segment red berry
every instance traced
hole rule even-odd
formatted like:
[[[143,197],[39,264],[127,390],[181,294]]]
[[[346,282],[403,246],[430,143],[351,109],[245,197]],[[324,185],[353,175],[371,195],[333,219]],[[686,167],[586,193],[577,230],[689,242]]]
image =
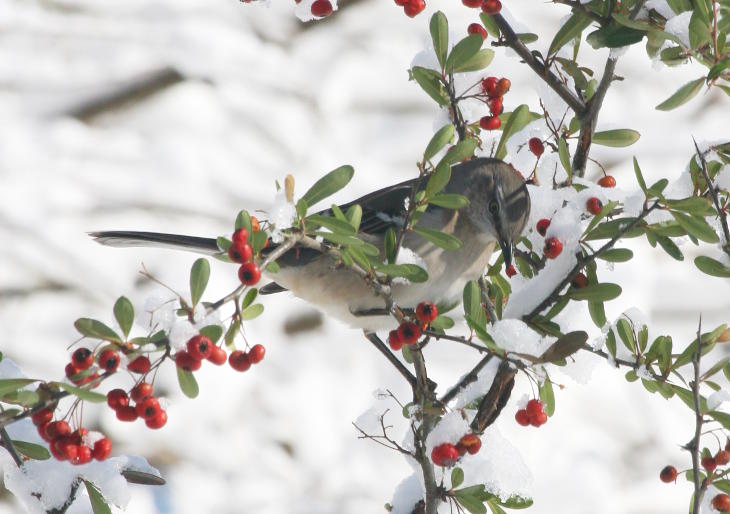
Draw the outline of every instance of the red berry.
[[[506,270],[506,275],[509,277],[511,277],[517,274],[516,269],[513,267],[515,266],[511,264]]]
[[[234,370],[242,372],[246,371],[250,368],[251,364],[248,354],[240,350],[235,350],[229,355],[228,360],[229,364]]]
[[[175,356],[175,361],[177,366],[182,369],[190,372],[197,371],[201,366],[201,361],[193,357],[191,354],[184,350],[178,352]]]
[[[126,406],[120,406],[116,411],[116,416],[120,421],[131,422],[136,420],[138,416],[134,407],[128,405]]]
[[[83,443],[83,439],[87,434],[88,436],[88,431],[87,429],[83,427],[79,427],[78,429],[73,432],[72,433],[70,437],[72,441],[76,444],[81,444]]]
[[[239,269],[238,274],[240,281],[245,285],[250,286],[255,285],[259,281],[261,276],[261,272],[259,268],[255,263],[251,262],[247,262],[242,265]]]
[[[544,253],[547,258],[554,259],[558,257],[562,251],[563,246],[561,241],[554,237],[552,237],[545,240]]]
[[[38,432],[42,439],[43,439],[48,442],[50,442],[54,439],[48,436],[47,431],[48,426],[52,422],[47,422],[37,426],[37,428]]]
[[[660,477],[661,481],[667,483],[674,482],[678,476],[678,472],[674,466],[668,465],[662,469],[660,473]]]
[[[527,413],[529,418],[532,418],[543,412],[543,406],[540,400],[532,399],[528,401],[525,409]]]
[[[463,5],[464,5],[471,8],[476,8],[481,7],[483,0],[462,0]]]
[[[67,460],[71,461],[75,460],[78,454],[79,446],[69,439],[67,438],[60,438],[52,443],[56,448],[59,453],[63,456],[63,460]]]
[[[467,434],[462,436],[457,446],[461,445],[466,448],[469,454],[473,455],[477,453],[480,449],[482,444],[480,438],[475,434]]]
[[[537,221],[536,227],[537,231],[540,235],[545,236],[548,229],[551,223],[552,222],[548,219],[541,219]]]
[[[717,465],[722,466],[726,465],[726,464],[730,463],[730,452],[729,452],[725,450],[721,450],[719,451],[718,451],[714,458]]]
[[[329,16],[333,11],[332,5],[329,0],[316,0],[311,6],[311,13],[315,16],[320,18]]]
[[[547,414],[543,412],[538,413],[535,417],[530,417],[529,421],[532,426],[538,427],[546,423],[548,419]]]
[[[77,445],[76,457],[72,459],[69,459],[73,465],[79,465],[89,463],[92,459],[92,451],[89,446],[84,444]]]
[[[157,398],[153,396],[148,396],[140,402],[136,404],[135,409],[137,416],[144,419],[147,419],[155,415],[160,408],[159,402]]]
[[[395,0],[395,4],[399,6],[404,7],[408,2],[408,0]]]
[[[511,81],[506,78],[502,78],[497,81],[496,87],[496,94],[501,97],[509,91],[511,87]],[[501,9],[501,3],[500,6]]]
[[[400,350],[403,346],[403,342],[401,338],[397,329],[389,331],[388,342],[391,348],[395,351]]]
[[[43,425],[51,421],[53,417],[53,410],[47,407],[42,409],[41,409],[32,414],[31,418],[34,425],[38,426]]]
[[[146,397],[153,394],[153,386],[146,382],[141,382],[133,387],[130,393],[131,397],[135,402],[139,402]],[[128,399],[127,404],[128,406]]]
[[[421,328],[416,324],[412,322],[402,322],[398,329],[398,334],[403,344],[408,345],[416,344],[421,334]]]
[[[248,232],[245,228],[241,228],[234,231],[232,235],[232,242],[239,245],[246,244],[248,240]]]
[[[501,125],[501,121],[498,116],[485,116],[481,118],[479,123],[481,128],[485,130],[494,130],[498,129]]]
[[[233,262],[242,263],[250,261],[253,256],[253,251],[251,245],[247,243],[239,244],[234,243],[228,250],[228,256]]]
[[[488,38],[488,33],[482,25],[478,23],[471,23],[467,29],[468,34],[472,35],[475,34],[480,35],[484,39]],[[478,3],[481,4],[481,2]]]
[[[264,357],[265,353],[265,347],[260,344],[255,344],[251,349],[249,353],[249,359],[252,364],[256,364],[262,361]]]
[[[71,381],[75,383],[79,382],[83,378],[79,376],[83,370],[79,369],[72,363],[68,363],[65,367],[65,374]]]
[[[70,436],[71,432],[71,428],[69,424],[64,420],[57,420],[59,421],[54,421],[48,424],[45,431],[47,435],[50,439],[54,440],[65,437]]]
[[[708,472],[712,473],[717,466],[717,464],[714,458],[710,456],[706,456],[701,459],[701,464]]]
[[[500,0],[486,0],[482,5],[482,11],[489,15],[493,15],[498,14],[501,10],[502,6]]]
[[[424,10],[426,6],[425,0],[409,0],[404,7],[404,11],[406,15],[410,17],[414,17]]]
[[[528,141],[528,145],[530,150],[533,154],[539,158],[544,152],[544,145],[540,139],[535,136]]]
[[[151,368],[151,363],[148,357],[143,355],[140,355],[128,363],[127,368],[130,372],[141,374],[147,373]]]
[[[120,358],[119,354],[115,351],[110,349],[106,349],[100,353],[97,359],[100,367],[107,372],[115,372],[118,367],[120,362]]]
[[[210,355],[206,359],[216,365],[223,365],[226,361],[228,356],[225,351],[221,347],[213,345]]]
[[[503,100],[501,96],[497,96],[488,102],[488,106],[492,115],[495,117],[500,115],[503,111]]]
[[[125,391],[121,389],[112,389],[107,394],[107,402],[108,406],[114,410],[116,410],[121,407],[129,406],[129,397]]]
[[[580,289],[585,287],[588,286],[588,280],[586,276],[582,273],[578,273],[572,280],[571,283],[573,287]]]
[[[498,77],[491,76],[482,80],[481,85],[483,91],[490,97],[497,97],[496,90],[496,85],[498,81]]]
[[[187,342],[187,351],[194,359],[199,360],[207,359],[211,352],[214,345],[213,341],[208,337],[201,335],[196,335]]]
[[[161,409],[159,409],[154,416],[153,416],[144,420],[148,428],[155,429],[160,429],[166,424],[168,417],[165,411]]]
[[[420,302],[417,306],[416,311],[416,315],[417,319],[425,323],[429,323],[433,321],[438,315],[438,310],[435,304],[431,302]]]
[[[713,508],[720,512],[730,512],[730,496],[724,493],[720,493],[715,496],[712,500],[712,504]]]
[[[93,448],[92,455],[94,459],[101,461],[105,460],[109,456],[111,452],[112,446],[112,442],[109,438],[105,437],[96,441]]]
[[[515,419],[518,423],[519,424],[523,426],[527,426],[530,424],[529,419],[529,417],[525,409],[519,409],[515,415]]]
[[[587,200],[586,204],[586,208],[591,214],[598,215],[601,211],[603,207],[602,203],[597,197],[592,197]]]
[[[89,368],[93,364],[94,360],[94,356],[92,351],[86,348],[79,348],[73,352],[71,359],[72,364],[79,370],[83,370]]]
[[[603,187],[608,188],[612,188],[616,186],[616,181],[614,177],[610,175],[607,175],[598,180],[598,184]]]
[[[437,446],[432,450],[431,457],[432,461],[438,466],[450,467],[455,464],[459,457],[459,453],[456,447],[450,443],[444,443]]]

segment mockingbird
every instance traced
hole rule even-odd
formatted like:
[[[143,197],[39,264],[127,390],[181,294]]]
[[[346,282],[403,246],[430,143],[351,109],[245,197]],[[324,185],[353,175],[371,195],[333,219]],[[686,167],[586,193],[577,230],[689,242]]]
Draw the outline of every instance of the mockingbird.
[[[393,300],[401,308],[413,308],[421,301],[452,305],[459,301],[467,281],[477,279],[484,271],[496,246],[500,245],[507,267],[512,263],[512,244],[520,237],[529,216],[530,200],[524,180],[512,167],[499,160],[490,158],[476,158],[454,166],[445,192],[465,195],[469,201],[468,206],[455,210],[429,205],[417,226],[441,230],[458,238],[463,243],[459,250],[444,250],[414,232],[407,232],[403,238],[402,247],[416,254],[428,273],[428,281],[421,283],[406,283],[395,281],[392,286]],[[346,268],[337,266],[332,258],[310,248],[295,247],[279,258],[280,271],[267,277],[276,281],[261,287],[261,294],[267,294],[287,290],[351,325],[371,331],[393,327],[395,321],[382,313],[371,315],[383,309],[384,303],[358,275]],[[425,189],[426,179],[416,178],[373,192],[341,207],[343,211],[354,204],[359,204],[363,212],[358,237],[380,248],[382,259],[386,231],[391,228],[401,230],[406,212],[406,202],[414,188]],[[162,246],[213,254],[220,252],[215,239],[161,233],[122,231],[106,231],[90,233],[99,243],[112,246]],[[269,245],[265,252],[272,251],[277,245]]]

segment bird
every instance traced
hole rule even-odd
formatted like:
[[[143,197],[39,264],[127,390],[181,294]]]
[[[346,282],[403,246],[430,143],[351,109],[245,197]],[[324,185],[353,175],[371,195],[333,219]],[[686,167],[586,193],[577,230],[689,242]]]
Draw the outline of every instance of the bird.
[[[524,179],[513,167],[498,159],[479,157],[454,165],[444,192],[460,194],[468,199],[468,205],[457,210],[430,204],[418,221],[418,226],[440,230],[458,238],[462,243],[460,249],[448,250],[437,246],[412,230],[405,232],[402,241],[403,254],[411,252],[428,273],[426,282],[413,283],[395,279],[391,285],[392,296],[395,304],[404,309],[414,309],[419,302],[428,301],[438,305],[455,305],[460,301],[466,282],[479,278],[484,272],[496,247],[500,248],[507,268],[512,264],[512,247],[524,230],[530,213],[530,197]],[[346,267],[339,265],[333,257],[311,248],[295,246],[277,259],[280,270],[272,274],[263,271],[273,281],[260,288],[260,294],[272,294],[287,290],[328,314],[354,327],[370,332],[392,328],[396,321],[384,311],[384,302],[361,277]],[[403,228],[408,201],[414,189],[424,190],[428,177],[417,177],[373,192],[339,207],[343,212],[356,203],[362,208],[362,217],[357,236],[365,241],[378,247],[383,261],[385,233],[392,227],[397,232]],[[98,243],[118,247],[143,246],[160,246],[211,254],[221,253],[215,238],[135,231],[102,231],[89,233]],[[271,243],[262,253],[264,257],[278,246]],[[325,209],[318,214],[332,215],[331,209]]]

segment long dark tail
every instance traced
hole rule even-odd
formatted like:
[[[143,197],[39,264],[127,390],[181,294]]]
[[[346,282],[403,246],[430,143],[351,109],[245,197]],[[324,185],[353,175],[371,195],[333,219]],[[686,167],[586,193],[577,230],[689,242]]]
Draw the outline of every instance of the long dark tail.
[[[102,231],[89,233],[98,243],[109,246],[116,247],[158,247],[175,249],[207,254],[212,254],[219,253],[220,251],[214,238],[209,238],[172,234],[151,232],[133,231]]]

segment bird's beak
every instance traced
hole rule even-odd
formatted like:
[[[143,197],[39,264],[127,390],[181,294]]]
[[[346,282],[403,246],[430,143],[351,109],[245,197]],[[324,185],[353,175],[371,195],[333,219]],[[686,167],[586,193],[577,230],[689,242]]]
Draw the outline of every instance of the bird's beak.
[[[508,269],[512,264],[512,241],[510,236],[504,228],[503,224],[500,224],[499,231],[498,229],[499,242],[504,260],[505,264],[505,269]]]

